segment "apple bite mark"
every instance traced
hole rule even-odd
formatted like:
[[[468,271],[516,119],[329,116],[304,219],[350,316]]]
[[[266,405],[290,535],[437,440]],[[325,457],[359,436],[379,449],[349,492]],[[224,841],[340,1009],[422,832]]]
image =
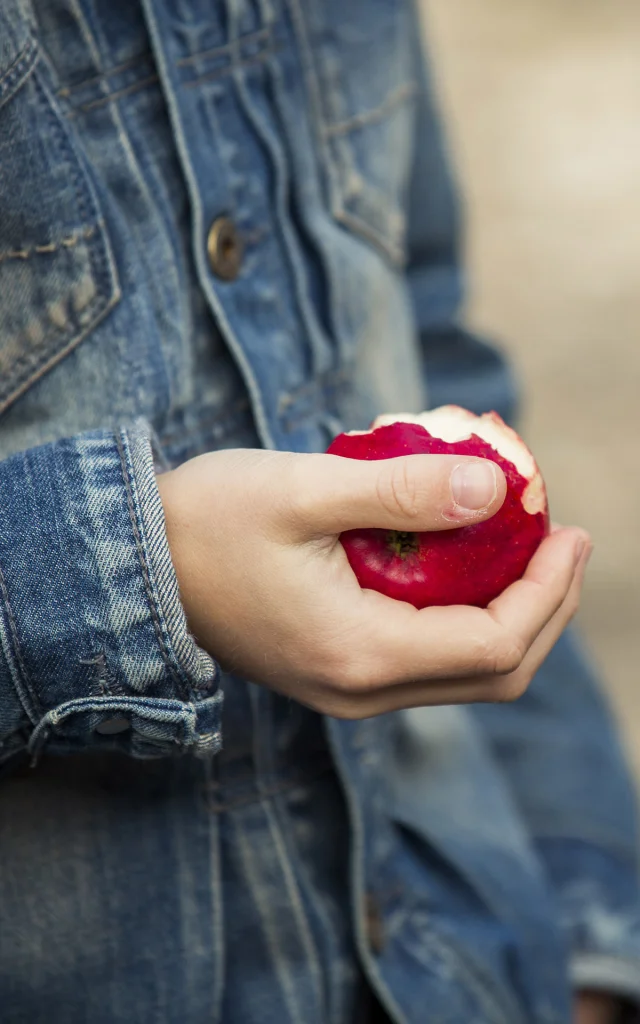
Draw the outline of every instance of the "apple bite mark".
[[[373,423],[371,429],[400,422],[413,423],[423,426],[434,438],[457,444],[470,439],[474,434],[486,442],[505,459],[511,462],[522,476],[529,482],[523,494],[522,503],[526,511],[532,514],[545,510],[547,502],[546,491],[543,480],[533,456],[517,433],[505,423],[497,413],[492,412],[478,416],[458,406],[445,406],[420,414],[381,415]]]
[[[485,607],[522,574],[550,527],[545,486],[533,456],[519,436],[494,412],[479,417],[457,406],[448,406],[418,415],[409,414],[377,417],[370,430],[339,435],[328,449],[328,453],[354,459],[377,460],[412,454],[450,454],[488,458],[501,466],[507,480],[507,493],[502,507],[493,517],[483,522],[448,530],[422,533],[369,529],[350,530],[340,536],[349,562],[362,587],[375,590],[419,608],[435,605],[465,604]]]

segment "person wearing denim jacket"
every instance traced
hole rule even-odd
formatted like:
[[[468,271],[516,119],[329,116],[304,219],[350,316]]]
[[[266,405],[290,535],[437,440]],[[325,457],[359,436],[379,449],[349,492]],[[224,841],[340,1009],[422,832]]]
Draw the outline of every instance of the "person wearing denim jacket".
[[[316,478],[304,453],[321,453],[339,430],[364,428],[378,414],[450,403],[515,416],[515,384],[500,354],[457,322],[462,295],[456,202],[414,8],[402,0],[1,0],[0,9],[0,1016],[1,1024],[83,1023],[360,1024],[387,1017],[398,1024],[556,1024],[571,1021],[576,992],[605,992],[612,1001],[582,1000],[581,1021],[613,1020],[618,1008],[640,1006],[640,904],[635,797],[610,713],[574,635],[565,631],[533,679],[427,707],[427,696],[354,709],[309,696],[293,701],[282,676],[269,682],[263,638],[245,628],[242,607],[209,643],[199,586],[229,603],[226,550],[251,554],[258,502],[234,499],[239,448],[254,479],[275,487],[285,477],[302,481],[299,513],[309,515]],[[181,576],[190,529],[210,517],[212,559]],[[208,486],[195,512],[186,496],[206,476]],[[256,672],[231,673],[236,646]],[[516,679],[519,669],[505,658],[501,675]]]

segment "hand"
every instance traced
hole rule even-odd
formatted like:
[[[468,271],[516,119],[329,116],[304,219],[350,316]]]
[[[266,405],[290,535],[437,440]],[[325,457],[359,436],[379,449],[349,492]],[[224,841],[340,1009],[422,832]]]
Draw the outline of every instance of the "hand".
[[[504,500],[505,482],[501,469],[480,459],[427,455],[363,463],[327,455],[231,450],[205,454],[158,478],[170,546],[190,631],[224,668],[290,696],[322,713],[345,718],[362,718],[410,706],[513,700],[520,696],[576,610],[590,546],[587,534],[576,529],[557,530],[541,544],[523,579],[512,585],[486,610],[463,606],[418,609],[359,587],[338,538],[342,531],[362,526],[411,531],[441,530],[484,520],[496,512]],[[451,472],[463,461],[496,467],[484,501],[479,491],[468,503],[487,506],[478,511],[460,509],[451,498]]]
[[[595,992],[584,992],[577,995],[574,1005],[574,1024],[617,1024],[622,1007],[619,1000],[609,995]]]

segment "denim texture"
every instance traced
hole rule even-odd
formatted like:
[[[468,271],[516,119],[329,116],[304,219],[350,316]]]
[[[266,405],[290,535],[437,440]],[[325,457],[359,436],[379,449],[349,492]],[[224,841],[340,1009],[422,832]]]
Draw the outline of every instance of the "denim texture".
[[[515,384],[499,352],[462,328],[457,203],[414,8],[401,0],[2,0],[0,14],[0,1020],[4,1024],[178,1024],[366,1024],[370,988],[397,1024],[569,1024],[572,986],[600,987],[640,1001],[640,916],[635,798],[608,710],[574,637],[565,635],[520,703],[508,706],[422,709],[360,722],[327,720],[250,682],[222,673],[188,633],[164,529],[155,474],[204,451],[237,446],[321,452],[339,430],[361,428],[381,411],[414,411],[447,401],[514,416]],[[240,275],[231,282],[216,277],[207,261],[207,233],[220,215],[233,219],[245,246]]]

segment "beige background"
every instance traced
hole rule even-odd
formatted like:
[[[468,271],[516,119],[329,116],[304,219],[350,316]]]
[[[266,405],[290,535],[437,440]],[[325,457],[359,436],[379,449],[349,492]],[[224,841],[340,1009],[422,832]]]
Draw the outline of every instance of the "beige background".
[[[640,779],[640,453],[640,6],[636,0],[423,0],[452,146],[467,199],[468,229],[467,250],[473,288],[468,313],[472,323],[502,340],[516,361],[526,385],[523,427],[546,476],[555,519],[588,526],[596,542],[581,617],[582,631],[605,673]]]

